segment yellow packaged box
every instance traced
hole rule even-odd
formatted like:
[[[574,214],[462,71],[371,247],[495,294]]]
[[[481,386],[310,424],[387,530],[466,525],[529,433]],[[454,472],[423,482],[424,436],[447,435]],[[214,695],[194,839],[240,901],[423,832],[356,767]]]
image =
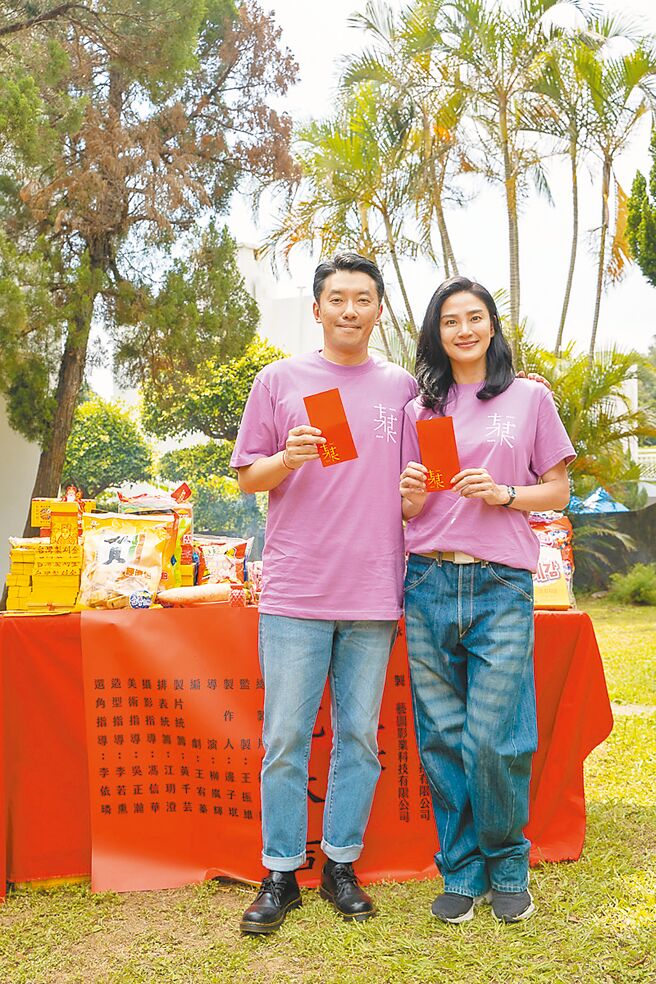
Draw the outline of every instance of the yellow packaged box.
[[[50,524],[50,520],[51,508],[53,504],[57,504],[60,500],[56,498],[33,498],[31,504],[31,526],[39,528],[47,528]]]
[[[50,546],[69,545],[77,544],[79,531],[79,508],[77,502],[59,502],[51,506],[50,525]]]
[[[31,578],[29,574],[23,574],[11,573],[7,575],[6,581],[7,587],[12,587],[29,586]]]

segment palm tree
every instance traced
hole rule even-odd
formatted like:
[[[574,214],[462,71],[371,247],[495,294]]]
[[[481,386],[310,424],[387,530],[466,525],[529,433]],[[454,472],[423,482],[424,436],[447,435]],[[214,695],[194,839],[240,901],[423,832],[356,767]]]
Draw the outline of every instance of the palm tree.
[[[418,166],[413,198],[422,236],[422,249],[435,261],[431,235],[435,224],[439,233],[445,278],[456,274],[458,269],[444,210],[444,204],[454,165],[462,170],[473,169],[461,144],[459,131],[466,106],[465,92],[460,85],[453,61],[447,58],[441,39],[440,24],[446,0],[415,0],[397,14],[388,3],[369,0],[364,13],[352,15],[349,23],[365,31],[373,45],[347,62],[342,82],[347,89],[364,81],[378,84],[381,106],[396,99],[411,100],[415,108],[414,148],[418,156]],[[450,195],[460,201],[451,185]]]
[[[509,12],[499,4],[490,5],[484,0],[454,0],[448,31],[452,51],[461,63],[463,82],[472,101],[473,117],[481,147],[483,161],[481,170],[489,179],[502,182],[505,194],[508,228],[511,341],[520,323],[520,285],[518,208],[529,178],[533,178],[538,189],[549,194],[539,150],[521,140],[521,114],[526,101],[543,72],[555,35],[550,36],[543,26],[544,15],[557,4],[557,0],[522,0]]]
[[[626,382],[635,376],[636,368],[645,364],[645,357],[636,352],[623,352],[613,347],[596,353],[591,362],[588,354],[576,352],[572,344],[568,345],[560,356],[524,342],[522,365],[527,371],[539,371],[551,382],[561,418],[577,452],[577,457],[571,469],[575,491],[583,496],[599,485],[609,488],[634,476],[628,446],[630,439],[656,436],[656,412],[651,408],[633,408],[626,392]]]
[[[381,107],[373,83],[364,83],[349,92],[333,118],[323,122],[313,122],[298,133],[297,156],[303,176],[293,201],[268,239],[265,249],[278,248],[286,257],[297,244],[312,245],[318,241],[322,252],[334,252],[338,247],[350,246],[382,265],[388,261],[393,268],[404,308],[404,319],[411,335],[416,336],[417,327],[401,267],[401,256],[416,254],[417,245],[404,235],[404,224],[411,195],[409,189],[416,176],[416,156],[411,143],[414,109],[410,102],[398,100]],[[386,293],[386,308],[400,345],[406,345],[404,328]]]
[[[606,58],[590,50],[581,49],[579,60],[581,77],[591,109],[591,117],[588,124],[590,142],[602,165],[600,196],[601,214],[597,263],[596,295],[589,350],[589,357],[591,364],[594,356],[604,281],[616,281],[621,277],[628,254],[626,241],[627,197],[614,175],[615,159],[631,142],[637,123],[648,113],[653,113],[656,102],[656,52],[647,41],[641,41],[630,54]],[[609,249],[610,210],[609,202],[613,180],[616,206],[615,232]]]
[[[559,44],[550,50],[549,55],[521,114],[522,128],[553,138],[564,147],[569,158],[571,175],[572,215],[572,228],[569,263],[564,295],[554,349],[556,355],[560,353],[571,294],[576,263],[579,233],[579,198],[578,175],[579,159],[584,146],[588,105],[585,97],[586,91],[580,80],[577,68],[578,49],[582,41],[578,38],[563,38]]]

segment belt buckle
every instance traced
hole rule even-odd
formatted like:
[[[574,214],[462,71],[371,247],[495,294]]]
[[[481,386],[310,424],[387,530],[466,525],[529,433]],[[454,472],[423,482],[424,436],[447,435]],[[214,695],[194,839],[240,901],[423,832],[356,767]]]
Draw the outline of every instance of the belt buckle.
[[[469,564],[476,563],[477,559],[471,555],[463,552],[458,551],[454,551],[454,563],[459,564]]]

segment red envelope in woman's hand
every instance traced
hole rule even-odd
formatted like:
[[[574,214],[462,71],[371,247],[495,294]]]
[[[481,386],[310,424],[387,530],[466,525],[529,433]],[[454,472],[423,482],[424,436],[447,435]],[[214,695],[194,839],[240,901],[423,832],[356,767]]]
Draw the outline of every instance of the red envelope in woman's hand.
[[[330,390],[304,397],[304,401],[311,425],[321,430],[322,434],[326,439],[326,444],[317,446],[323,467],[358,458],[358,456],[339,391],[335,388]]]
[[[420,450],[421,460],[428,470],[427,487],[427,492],[434,492],[451,488],[451,479],[461,470],[453,425],[453,418],[448,416],[424,420],[418,420],[416,424]]]

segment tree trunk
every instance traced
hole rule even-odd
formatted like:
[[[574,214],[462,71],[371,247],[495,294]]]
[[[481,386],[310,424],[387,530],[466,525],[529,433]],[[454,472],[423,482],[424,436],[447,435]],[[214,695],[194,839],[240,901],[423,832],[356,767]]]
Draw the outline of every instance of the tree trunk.
[[[386,209],[381,209],[381,213],[383,218],[386,232],[386,237],[391,257],[406,310],[411,332],[416,339],[417,336],[417,329],[402,275],[399,262],[390,219]]]
[[[56,406],[47,443],[41,454],[33,491],[32,497],[55,497],[58,493],[68,440],[72,428],[73,418],[80,390],[83,383],[89,337],[94,304],[100,285],[98,275],[102,265],[99,255],[90,254],[91,273],[88,293],[78,300],[78,309],[72,317],[69,326],[65,347],[60,366],[56,398]],[[29,510],[23,536],[32,535],[30,511]]]
[[[519,327],[520,313],[519,236],[517,210],[517,181],[510,154],[506,97],[501,97],[499,103],[499,129],[503,160],[508,223],[509,263],[510,312],[511,322],[511,337],[510,342],[514,358],[516,349],[516,335]]]
[[[609,224],[609,201],[611,170],[611,161],[606,157],[603,164],[602,181],[602,217],[598,264],[595,306],[589,351],[589,362],[592,366],[594,357],[604,279],[606,241]]]
[[[445,177],[445,167],[442,168],[442,174],[438,180],[433,163],[434,194],[433,203],[435,210],[437,223],[441,241],[444,264],[445,280],[458,274],[458,269],[445,218],[442,200],[442,195]]]
[[[384,296],[385,305],[395,330],[404,358],[410,363],[410,355],[401,326],[392,306],[387,291],[385,291]]]
[[[572,230],[572,239],[570,255],[570,261],[560,321],[554,351],[556,355],[560,353],[568,309],[570,301],[577,253],[579,220],[578,184],[577,167],[577,142],[573,138],[570,144],[570,156],[572,172],[572,203],[573,207]]]
[[[386,357],[388,361],[392,361],[392,355],[387,336],[386,330],[383,321],[382,316],[378,326]]]

